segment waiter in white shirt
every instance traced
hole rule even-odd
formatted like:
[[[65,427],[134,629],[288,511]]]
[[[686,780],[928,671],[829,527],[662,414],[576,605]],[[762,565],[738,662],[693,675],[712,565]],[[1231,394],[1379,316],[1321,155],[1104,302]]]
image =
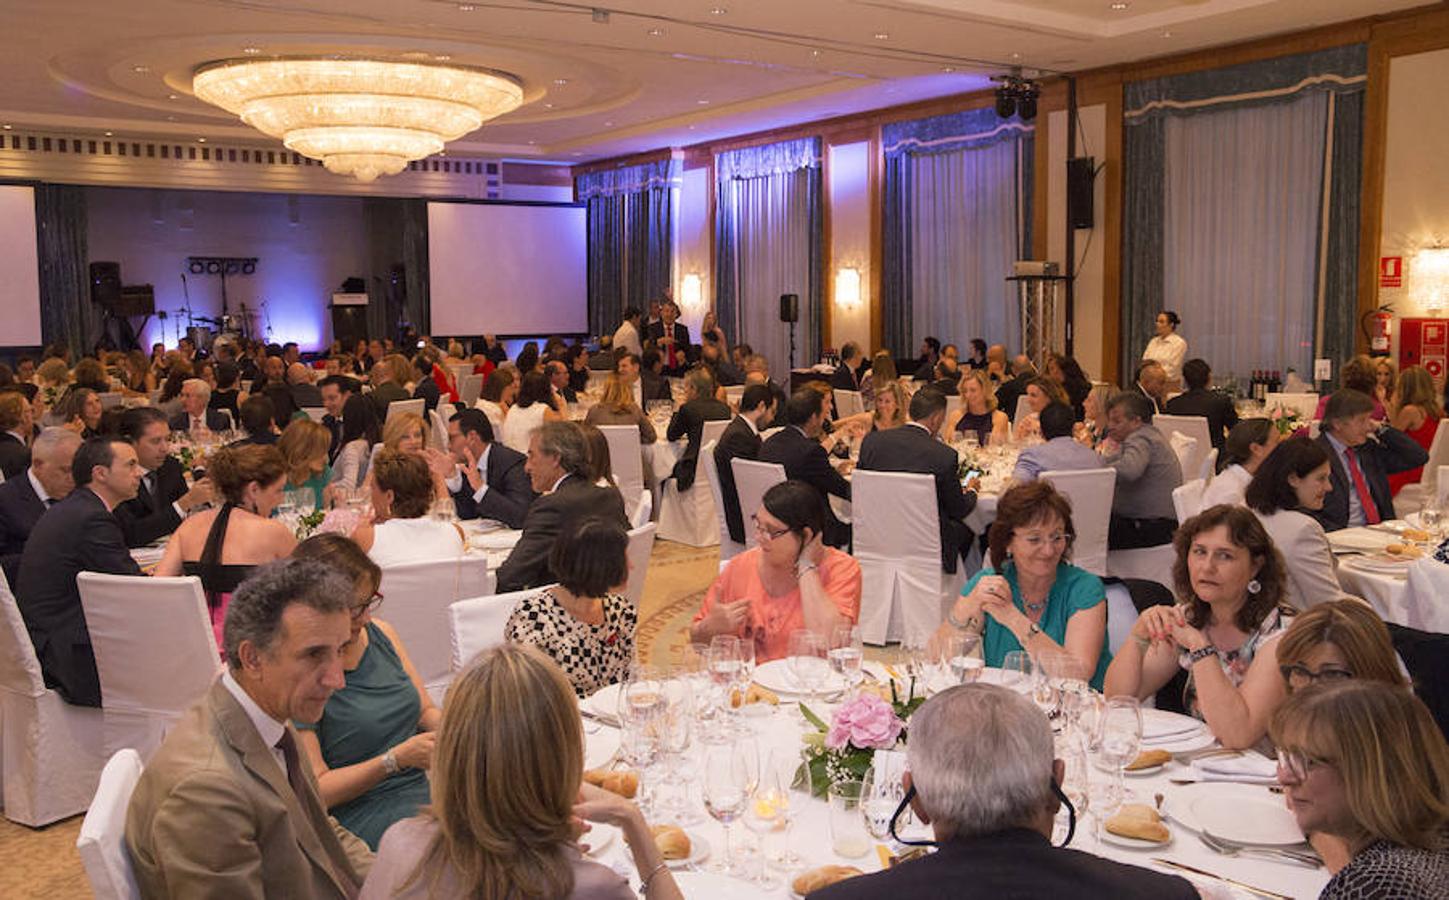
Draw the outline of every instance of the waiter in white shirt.
[[[1178,315],[1174,311],[1166,310],[1158,313],[1155,322],[1156,334],[1149,341],[1141,359],[1155,361],[1161,364],[1166,372],[1169,389],[1175,390],[1181,386],[1182,366],[1187,354],[1187,343],[1177,332],[1180,322]]]
[[[612,346],[616,351],[621,346],[637,356],[642,354],[642,346],[639,329],[641,314],[639,309],[631,306],[625,309],[623,315],[623,321],[614,334],[612,340]]]

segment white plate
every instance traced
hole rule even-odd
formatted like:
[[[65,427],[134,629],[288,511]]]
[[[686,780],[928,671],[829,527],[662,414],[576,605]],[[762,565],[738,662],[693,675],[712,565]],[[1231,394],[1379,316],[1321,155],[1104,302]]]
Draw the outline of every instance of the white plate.
[[[1123,775],[1127,777],[1145,777],[1157,774],[1164,769],[1167,763],[1161,763],[1156,765],[1140,769],[1132,770],[1124,769]]]
[[[612,846],[620,832],[617,827],[601,823],[590,823],[590,831],[580,837],[580,842],[589,846],[586,856],[597,860],[602,853]]]
[[[745,883],[737,879],[721,874],[703,871],[676,871],[674,875],[675,881],[684,897],[729,897],[741,895]]]
[[[789,667],[789,659],[783,658],[756,665],[753,680],[758,684],[778,694],[786,694],[798,697],[808,693],[795,678]],[[817,695],[826,695],[844,690],[846,686],[844,678],[832,672],[817,689]]]
[[[1192,832],[1200,832],[1202,827],[1192,810],[1192,805],[1196,800],[1206,797],[1215,797],[1251,801],[1274,797],[1265,786],[1228,782],[1195,782],[1184,785],[1173,785],[1166,793],[1161,811],[1164,816]]]
[[[672,870],[677,870],[690,866],[696,866],[708,858],[711,850],[708,840],[698,833],[686,831],[691,843],[691,853],[687,858],[665,860],[667,866]],[[685,891],[685,896],[690,896],[690,892]]]
[[[1143,743],[1154,743],[1169,742],[1190,737],[1206,727],[1202,721],[1192,717],[1173,712],[1148,708],[1141,711],[1143,723]]]
[[[591,711],[597,714],[618,717],[618,701],[621,688],[621,684],[616,682],[602,688],[583,701]]]
[[[1213,796],[1200,797],[1191,803],[1191,811],[1203,830],[1233,842],[1267,846],[1281,846],[1301,844],[1305,839],[1293,816],[1286,808],[1282,799],[1266,794],[1259,799]]]
[[[518,542],[522,535],[521,531],[509,529],[470,535],[467,541],[471,547],[487,550],[501,550],[512,549]]]
[[[1103,842],[1130,849],[1141,850],[1157,850],[1169,846],[1172,842],[1171,829],[1169,829],[1169,839],[1164,842],[1157,842],[1123,836],[1109,832],[1104,825],[1100,833],[1100,838]]]
[[[1388,544],[1398,541],[1396,534],[1359,527],[1341,529],[1328,533],[1328,540],[1333,549],[1341,552],[1345,550],[1378,551]]]
[[[605,729],[594,735],[586,735],[584,769],[597,769],[603,767],[612,760],[619,747],[619,739],[618,732]]]

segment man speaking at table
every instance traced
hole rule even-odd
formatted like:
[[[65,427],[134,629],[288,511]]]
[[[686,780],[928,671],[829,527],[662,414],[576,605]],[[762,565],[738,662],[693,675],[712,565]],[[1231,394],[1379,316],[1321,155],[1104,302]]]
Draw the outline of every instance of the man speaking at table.
[[[483,410],[465,409],[453,414],[448,425],[450,455],[441,461],[444,465],[440,472],[453,499],[459,520],[491,519],[503,522],[509,529],[523,528],[526,514],[535,497],[526,468],[526,456],[494,440],[491,424]],[[430,453],[430,461],[437,458]]]
[[[1328,397],[1318,441],[1328,453],[1331,467],[1332,488],[1319,511],[1309,511],[1327,532],[1351,526],[1373,525],[1395,518],[1388,475],[1422,466],[1428,461],[1428,453],[1411,438],[1388,425],[1376,429],[1372,420],[1373,400],[1367,395],[1353,389],[1342,389]]]

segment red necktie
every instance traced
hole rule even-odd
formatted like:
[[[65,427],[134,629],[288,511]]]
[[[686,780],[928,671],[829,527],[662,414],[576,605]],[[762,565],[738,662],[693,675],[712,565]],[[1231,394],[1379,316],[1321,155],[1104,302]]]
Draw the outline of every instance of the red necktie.
[[[1366,524],[1371,525],[1377,524],[1382,520],[1357,460],[1357,455],[1354,448],[1345,448],[1346,456],[1354,486],[1365,516]]]

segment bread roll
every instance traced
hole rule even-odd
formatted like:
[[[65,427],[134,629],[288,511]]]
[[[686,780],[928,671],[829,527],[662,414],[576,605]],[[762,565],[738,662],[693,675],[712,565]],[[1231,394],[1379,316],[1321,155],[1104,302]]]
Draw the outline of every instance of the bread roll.
[[[1420,542],[1429,541],[1434,538],[1428,531],[1412,528],[1406,528],[1401,533],[1401,537],[1406,541],[1413,541]]]
[[[851,866],[827,865],[798,875],[792,882],[792,889],[798,894],[803,896],[820,889],[862,874],[861,870]]]
[[[691,842],[686,832],[677,826],[670,825],[650,826],[658,849],[665,860],[677,860],[689,858],[691,851]]]
[[[1165,764],[1173,758],[1168,751],[1157,749],[1151,749],[1141,753],[1138,757],[1124,768],[1128,771],[1134,771],[1151,768]]]
[[[1171,833],[1167,827],[1162,824],[1160,816],[1154,808],[1143,804],[1126,804],[1104,824],[1109,832],[1117,835],[1157,843],[1167,843],[1171,838]]]
[[[779,698],[777,694],[755,683],[751,683],[742,696],[739,689],[731,690],[731,708],[738,708],[743,705],[762,703],[774,706],[779,704]]]
[[[639,777],[637,773],[630,770],[599,770],[584,770],[583,777],[584,782],[611,792],[628,799],[633,799],[637,793],[639,782]]]

